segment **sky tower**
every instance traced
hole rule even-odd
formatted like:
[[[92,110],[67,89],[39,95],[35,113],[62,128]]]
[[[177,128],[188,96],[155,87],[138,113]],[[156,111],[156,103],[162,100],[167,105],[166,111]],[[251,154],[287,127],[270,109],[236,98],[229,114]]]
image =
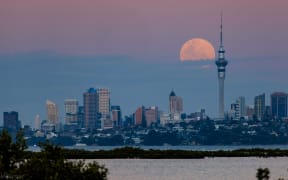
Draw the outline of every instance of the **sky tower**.
[[[223,29],[222,22],[222,12],[221,15],[221,21],[220,30],[221,28],[220,35],[220,46],[218,52],[218,60],[216,60],[215,64],[217,65],[218,73],[219,92],[219,119],[224,119],[224,86],[225,72],[225,68],[228,63],[225,59],[225,52],[223,44],[223,38],[222,27]]]

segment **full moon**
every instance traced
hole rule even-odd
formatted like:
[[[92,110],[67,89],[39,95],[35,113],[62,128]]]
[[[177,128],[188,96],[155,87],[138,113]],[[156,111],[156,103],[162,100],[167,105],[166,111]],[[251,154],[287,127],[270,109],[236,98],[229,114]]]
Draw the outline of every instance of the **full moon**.
[[[180,60],[183,61],[197,61],[210,60],[214,60],[215,58],[215,50],[212,44],[208,41],[204,39],[200,38],[193,38],[193,39],[186,41],[183,45],[180,51]]]

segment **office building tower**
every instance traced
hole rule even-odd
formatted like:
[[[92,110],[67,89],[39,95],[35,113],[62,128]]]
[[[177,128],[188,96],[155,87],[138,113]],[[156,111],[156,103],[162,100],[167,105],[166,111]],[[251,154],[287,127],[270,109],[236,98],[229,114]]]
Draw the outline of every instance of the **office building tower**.
[[[8,132],[12,133],[10,134],[15,134],[20,130],[21,126],[21,122],[19,120],[18,116],[18,112],[14,111],[10,111],[12,112],[4,112],[3,115],[3,125],[4,129],[8,130]]]
[[[40,115],[36,115],[35,120],[34,124],[35,122],[34,126],[35,130],[40,130],[41,128],[41,122]]]
[[[160,116],[159,118],[160,120],[160,125],[164,126],[169,123],[172,123],[170,116],[170,114],[169,113],[161,112],[163,111],[159,112]]]
[[[246,113],[246,108],[245,97],[241,96],[236,100],[236,102],[239,106],[239,118],[241,118],[245,117]]]
[[[158,121],[158,107],[156,106],[152,106],[146,109],[145,110],[145,118],[147,127],[150,127],[152,123],[155,123],[155,125]]]
[[[48,123],[52,124],[56,126],[59,122],[58,111],[57,105],[53,102],[49,100],[46,101],[46,105],[47,117]]]
[[[97,89],[98,99],[98,109],[99,107],[98,111],[101,115],[102,118],[106,119],[110,117],[110,93],[109,89],[105,88],[99,88]]]
[[[264,115],[265,111],[265,93],[264,93],[260,95],[259,95],[254,98],[254,114],[257,120],[263,120]]]
[[[176,95],[174,91],[171,91],[170,95],[169,96],[169,113],[172,114],[181,114],[183,111],[183,101],[181,97],[177,96]]]
[[[254,111],[254,105],[248,105],[250,106],[246,106],[245,119],[247,117],[248,120],[252,120],[255,112]]]
[[[64,101],[65,111],[65,123],[68,124],[78,124],[78,100],[74,99],[67,99]]]
[[[245,117],[246,113],[245,97],[241,96],[237,98],[235,103],[231,104],[231,117],[235,120],[240,120],[240,119]]]
[[[271,106],[266,106],[265,108],[264,115],[264,119],[269,120],[273,119],[272,118],[272,111]]]
[[[137,109],[134,116],[135,125],[140,125],[146,127],[145,112],[145,108],[146,107],[142,106],[138,108]]]
[[[85,115],[84,110],[84,106],[79,106],[78,109],[77,118],[78,118],[77,122],[78,120],[78,124],[80,128],[84,128],[84,113]]]
[[[92,88],[91,87],[88,91],[83,94],[84,110],[84,128],[91,130],[95,129],[96,128],[100,128],[102,123],[98,122],[98,97],[96,89]]]
[[[226,71],[225,68],[227,66],[228,62],[225,58],[225,52],[223,44],[223,38],[222,27],[223,29],[222,20],[222,13],[221,15],[221,21],[220,30],[221,28],[220,35],[220,46],[218,52],[218,59],[219,60],[215,61],[216,66],[217,64],[218,74],[219,92],[219,97],[218,95],[219,101],[219,106],[218,104],[219,112],[219,119],[224,119],[224,89],[225,71]]]
[[[288,94],[283,92],[276,92],[271,94],[271,105],[272,117],[276,118],[280,118],[287,117],[287,100]]]
[[[113,123],[111,119],[110,112],[110,92],[108,88],[99,88],[97,89],[98,99],[98,111],[101,117],[100,118],[101,124],[101,128],[104,129],[111,128],[113,127]]]
[[[120,106],[111,106],[111,118],[113,123],[113,127],[121,127],[122,125],[122,115]]]
[[[239,103],[236,102],[236,103],[231,104],[231,112],[230,117],[234,120],[239,120],[240,118],[239,107]]]

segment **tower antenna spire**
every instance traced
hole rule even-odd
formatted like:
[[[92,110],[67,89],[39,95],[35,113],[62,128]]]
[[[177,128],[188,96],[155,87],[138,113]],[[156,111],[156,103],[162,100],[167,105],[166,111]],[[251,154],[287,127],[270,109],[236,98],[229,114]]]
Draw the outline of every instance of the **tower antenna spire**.
[[[221,11],[220,18],[220,24],[221,22],[220,29],[221,29],[220,34],[220,46],[223,46],[223,21],[222,20],[223,14]]]

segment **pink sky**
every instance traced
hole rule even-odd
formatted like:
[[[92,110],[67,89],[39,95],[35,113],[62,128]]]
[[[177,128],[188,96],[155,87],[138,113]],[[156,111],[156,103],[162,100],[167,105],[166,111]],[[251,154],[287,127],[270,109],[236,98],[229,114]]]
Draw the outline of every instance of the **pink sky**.
[[[85,89],[95,85],[111,88],[113,103],[121,105],[124,111],[130,113],[136,109],[138,105],[159,105],[164,112],[167,105],[167,98],[171,89],[175,89],[176,93],[185,98],[185,107],[189,113],[200,108],[206,108],[209,115],[214,115],[217,109],[217,77],[215,64],[211,61],[205,64],[189,63],[183,63],[179,61],[179,52],[183,43],[192,38],[200,37],[209,40],[217,51],[219,44],[219,31],[220,11],[224,13],[224,45],[228,62],[225,84],[225,99],[226,109],[230,109],[230,105],[240,95],[247,97],[247,104],[253,103],[253,97],[264,92],[268,94],[277,91],[287,91],[287,87],[288,47],[288,0],[154,0],[23,0],[1,0],[0,7],[0,80],[5,83],[0,94],[0,111],[17,110],[28,123],[39,113],[45,118],[44,103],[46,99],[56,100],[59,105],[63,104],[64,98],[78,97],[80,100]],[[38,52],[17,55],[24,52]],[[83,56],[87,54],[94,57]],[[172,63],[162,63],[163,61]]]
[[[148,0],[144,1],[130,0],[53,0],[46,1],[31,0],[5,0],[1,2],[0,11],[0,53],[40,51],[49,51],[61,53],[102,55],[107,54],[118,54],[136,57],[162,58],[177,59],[181,45],[190,38],[201,37],[210,40],[217,50],[219,35],[219,15],[222,10],[224,14],[224,42],[225,48],[230,57],[282,56],[287,56],[288,30],[287,12],[288,0],[243,0],[239,1],[223,0],[212,1],[208,0],[195,1],[187,0]]]

